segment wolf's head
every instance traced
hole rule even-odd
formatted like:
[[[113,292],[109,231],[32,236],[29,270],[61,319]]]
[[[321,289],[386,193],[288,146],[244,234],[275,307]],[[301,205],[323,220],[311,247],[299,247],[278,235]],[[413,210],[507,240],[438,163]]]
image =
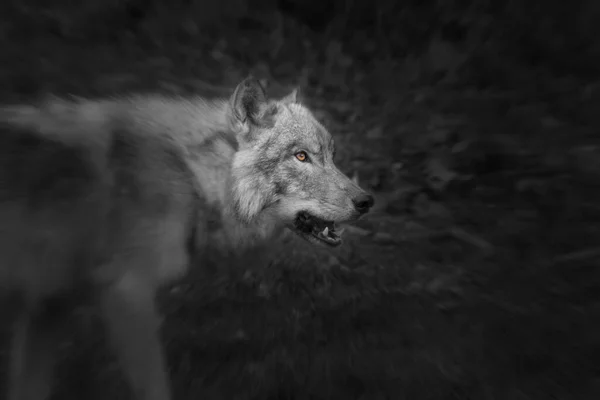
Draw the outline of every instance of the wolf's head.
[[[369,211],[374,201],[372,196],[359,187],[336,167],[333,160],[335,152],[334,142],[329,132],[317,121],[309,110],[297,102],[296,90],[280,100],[269,100],[259,82],[253,78],[248,78],[238,85],[229,103],[232,128],[237,134],[239,149],[234,157],[232,169],[234,206],[239,219],[249,224],[264,214],[271,215],[301,237],[311,242],[333,246],[341,245],[341,239],[334,224],[352,221]]]

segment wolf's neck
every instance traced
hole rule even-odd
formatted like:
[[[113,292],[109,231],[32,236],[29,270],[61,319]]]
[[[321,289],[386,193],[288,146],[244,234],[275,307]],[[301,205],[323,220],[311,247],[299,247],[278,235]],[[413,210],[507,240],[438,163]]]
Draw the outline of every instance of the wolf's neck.
[[[231,189],[234,181],[232,174],[232,164],[238,148],[237,140],[232,130],[227,99],[208,100],[201,98],[179,98],[152,97],[138,99],[130,103],[135,106],[130,111],[136,123],[161,136],[167,137],[180,148],[193,175],[201,206],[199,218],[199,232],[205,232],[203,240],[209,240],[211,246],[217,244],[224,249],[235,247],[250,247],[272,235],[272,225],[259,219],[247,224],[238,219]]]
[[[198,185],[199,195],[206,209],[202,211],[210,222],[207,226],[206,230],[211,242],[218,241],[222,248],[240,249],[253,247],[272,238],[278,231],[276,224],[267,213],[261,215],[249,222],[244,221],[239,216],[238,205],[235,200],[235,192],[232,186],[237,182],[234,176],[233,161],[238,148],[233,133],[226,131],[218,131],[200,138],[202,139],[187,146],[188,164],[193,173]]]
[[[153,113],[151,119],[154,129],[163,129],[163,133],[173,137],[178,142],[187,147],[192,147],[201,145],[207,141],[210,141],[217,134],[228,130],[230,125],[228,112],[229,108],[225,99],[207,100],[199,97],[190,99],[180,99],[169,101],[162,100],[161,107],[156,107],[156,110],[152,110],[152,104],[147,105],[148,109],[144,111]]]
[[[261,215],[249,222],[243,222],[239,219],[232,189],[235,180],[233,176],[233,160],[238,149],[238,145],[235,133],[231,131],[232,123],[227,99],[208,100],[199,97],[190,99],[178,98],[146,98],[131,103],[135,105],[133,114],[138,124],[145,125],[157,134],[168,136],[180,146],[197,185],[198,194],[203,204],[202,214],[199,223],[206,225],[200,229],[206,232],[212,242],[219,241],[226,247],[252,247],[256,242],[265,241],[276,233],[275,221],[269,220],[268,213]],[[247,191],[243,193],[254,199],[254,193]]]

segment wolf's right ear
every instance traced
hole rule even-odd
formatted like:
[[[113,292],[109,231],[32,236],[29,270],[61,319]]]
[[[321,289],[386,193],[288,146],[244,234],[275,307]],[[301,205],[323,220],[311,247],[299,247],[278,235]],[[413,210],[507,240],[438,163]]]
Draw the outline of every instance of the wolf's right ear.
[[[285,104],[291,104],[298,103],[299,101],[299,94],[300,90],[298,86],[292,90],[292,92],[282,98],[280,101]]]
[[[249,76],[238,85],[230,99],[230,105],[234,119],[234,123],[244,126],[248,123],[257,123],[262,117],[267,107],[267,96],[265,90],[256,78]]]

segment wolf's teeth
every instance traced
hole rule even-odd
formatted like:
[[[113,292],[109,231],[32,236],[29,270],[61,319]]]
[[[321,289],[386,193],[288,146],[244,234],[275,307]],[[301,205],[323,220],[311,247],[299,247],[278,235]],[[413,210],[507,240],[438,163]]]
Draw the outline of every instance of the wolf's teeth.
[[[336,231],[337,235],[337,236],[341,236],[345,230],[345,228],[340,228]]]
[[[328,226],[327,228],[326,226],[322,232],[322,234],[326,237],[328,236],[329,232]]]
[[[352,182],[358,186],[359,186],[359,180],[358,171],[355,170],[352,177]]]

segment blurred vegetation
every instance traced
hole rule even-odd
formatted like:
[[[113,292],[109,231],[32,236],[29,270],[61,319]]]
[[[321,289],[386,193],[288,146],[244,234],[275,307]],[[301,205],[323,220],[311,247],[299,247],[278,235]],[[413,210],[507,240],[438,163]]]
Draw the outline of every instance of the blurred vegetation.
[[[355,0],[224,0],[217,2],[193,0],[90,0],[82,2],[70,0],[45,1],[41,0],[9,0],[0,5],[0,13],[4,16],[0,36],[2,41],[51,35],[73,44],[116,43],[135,38],[149,46],[158,46],[169,37],[185,43],[201,40],[209,33],[228,31],[232,34],[254,31],[268,34],[271,40],[264,43],[270,50],[257,48],[256,56],[264,60],[280,56],[287,51],[305,55],[302,46],[294,46],[293,39],[312,42],[310,52],[327,50],[332,41],[339,42],[344,51],[367,63],[375,58],[405,59],[409,57],[460,58],[455,68],[472,66],[470,73],[493,76],[512,63],[519,62],[528,67],[545,65],[558,75],[594,75],[598,69],[600,49],[597,38],[600,34],[600,28],[596,22],[600,15],[600,5],[594,0],[577,0],[569,2],[536,0],[522,1],[480,0],[415,0],[370,2]]]

